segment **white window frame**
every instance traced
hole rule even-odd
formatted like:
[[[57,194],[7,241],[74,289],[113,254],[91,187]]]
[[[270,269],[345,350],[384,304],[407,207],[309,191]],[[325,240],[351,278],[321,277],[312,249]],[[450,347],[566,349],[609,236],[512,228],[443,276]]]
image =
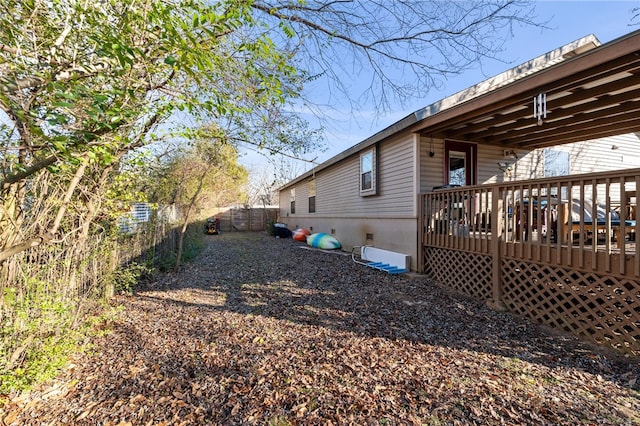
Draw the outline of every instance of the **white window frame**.
[[[377,191],[377,161],[375,148],[365,151],[360,154],[359,165],[359,185],[360,195],[363,196],[376,195]],[[370,185],[364,188],[365,174],[370,173]]]
[[[309,180],[308,185],[308,203],[309,213],[315,213],[316,211],[316,183],[315,178]],[[313,209],[312,206],[312,202],[313,204]],[[312,201],[313,198],[313,203]]]

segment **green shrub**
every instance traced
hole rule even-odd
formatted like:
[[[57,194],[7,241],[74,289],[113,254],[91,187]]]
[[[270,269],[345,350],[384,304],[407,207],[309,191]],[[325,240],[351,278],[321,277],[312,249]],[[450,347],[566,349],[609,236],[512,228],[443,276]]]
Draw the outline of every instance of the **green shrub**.
[[[170,270],[175,267],[176,261],[176,252],[168,252],[156,256],[155,263],[156,266],[160,272],[166,272]]]
[[[204,234],[201,232],[202,226],[188,226],[183,243],[182,262],[188,262],[196,258],[202,251],[206,245],[206,240]]]
[[[100,316],[81,314],[79,310],[80,303],[76,300],[65,300],[45,283],[32,281],[29,285],[29,291],[18,295],[14,288],[5,288],[2,297],[4,315],[0,330],[0,394],[29,389],[35,384],[53,378],[66,363],[72,353],[81,351],[87,347],[88,336],[95,332],[95,325],[111,314],[98,304]]]
[[[165,272],[173,269],[176,264],[177,246],[177,242],[179,238],[179,230],[174,228],[170,236],[161,244],[154,248],[152,264],[161,272]],[[197,222],[188,226],[183,242],[183,247],[181,259],[181,263],[193,260],[203,249],[206,245],[206,235],[202,233],[203,222]]]
[[[153,273],[153,267],[135,262],[132,262],[128,264],[118,268],[111,273],[110,281],[112,281],[115,292],[119,294],[132,294],[142,279],[148,279]]]

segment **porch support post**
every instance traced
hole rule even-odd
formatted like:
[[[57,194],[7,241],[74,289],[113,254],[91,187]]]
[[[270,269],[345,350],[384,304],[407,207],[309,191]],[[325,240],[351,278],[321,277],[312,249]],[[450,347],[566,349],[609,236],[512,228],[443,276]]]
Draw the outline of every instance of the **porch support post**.
[[[500,259],[501,252],[500,248],[502,239],[502,235],[503,223],[502,223],[504,204],[500,196],[500,191],[497,185],[492,188],[492,194],[491,201],[492,205],[491,210],[491,248],[490,250],[492,258],[492,299],[487,301],[487,305],[492,309],[499,311],[506,311],[506,307],[502,300],[503,293],[502,289],[501,258]]]
[[[424,238],[426,222],[424,204],[425,204],[426,196],[423,194],[418,194],[417,198],[418,200],[417,213],[418,221],[417,219],[418,231],[418,247],[417,254],[418,258],[416,264],[417,272],[423,274],[425,269],[424,266]]]

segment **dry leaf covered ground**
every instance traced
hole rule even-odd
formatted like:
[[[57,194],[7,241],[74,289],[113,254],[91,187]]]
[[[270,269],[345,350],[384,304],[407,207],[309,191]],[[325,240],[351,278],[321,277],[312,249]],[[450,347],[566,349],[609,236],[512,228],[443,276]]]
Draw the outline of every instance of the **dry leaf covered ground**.
[[[116,298],[113,302],[124,307],[118,319],[108,326],[111,332],[96,340],[93,352],[79,356],[55,381],[35,391],[14,397],[5,412],[4,424],[64,425],[232,425],[236,424],[289,425],[412,425],[623,425],[640,424],[640,395],[638,391],[638,360],[618,356],[504,313],[493,312],[480,303],[439,288],[423,277],[393,276],[355,264],[348,255],[301,248],[301,243],[255,233],[227,234],[207,237],[210,243],[203,254],[180,273],[165,275],[134,296]]]

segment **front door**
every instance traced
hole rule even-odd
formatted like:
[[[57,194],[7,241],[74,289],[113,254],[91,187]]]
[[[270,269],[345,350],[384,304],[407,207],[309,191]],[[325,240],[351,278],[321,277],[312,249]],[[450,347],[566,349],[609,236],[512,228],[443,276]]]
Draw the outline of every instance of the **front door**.
[[[458,185],[462,186],[469,185],[475,185],[477,181],[477,148],[476,144],[453,141],[445,141],[445,184],[450,185]]]

